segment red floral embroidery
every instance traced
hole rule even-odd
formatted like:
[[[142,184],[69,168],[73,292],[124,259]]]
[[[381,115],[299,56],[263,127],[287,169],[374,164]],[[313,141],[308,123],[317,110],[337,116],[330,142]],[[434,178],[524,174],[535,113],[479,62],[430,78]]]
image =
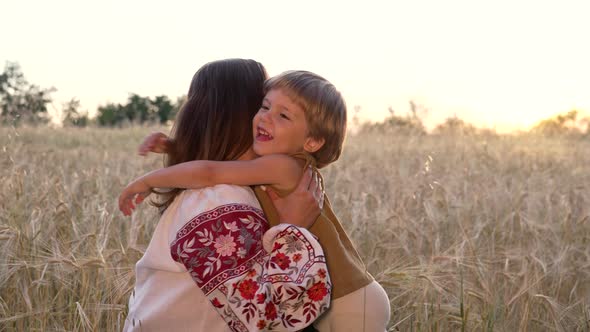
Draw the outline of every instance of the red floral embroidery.
[[[253,299],[255,295],[257,290],[259,289],[259,285],[255,282],[249,279],[243,281],[239,283],[238,289],[240,292],[241,296],[245,299],[249,300]]]
[[[214,246],[218,254],[222,256],[231,256],[236,250],[236,244],[233,237],[229,235],[220,235],[215,241],[215,242]]]
[[[322,300],[328,293],[328,289],[326,287],[325,283],[321,282],[316,282],[311,288],[307,290],[307,294],[310,299],[317,302],[318,301]]]
[[[273,302],[270,302],[266,304],[265,311],[265,315],[266,319],[271,320],[271,321],[277,318],[277,314],[276,307]]]
[[[289,266],[291,262],[290,258],[286,255],[282,253],[279,253],[277,254],[271,258],[271,262],[275,263],[276,264],[283,270],[287,269]]]
[[[222,308],[224,305],[220,303],[219,299],[218,298],[214,298],[211,302],[212,303],[214,307],[218,308]]]
[[[203,213],[189,221],[178,232],[170,247],[172,257],[185,266],[195,282],[202,289],[232,332],[245,332],[261,330],[297,330],[307,326],[328,308],[330,281],[326,271],[325,257],[318,243],[305,231],[294,226],[276,226],[284,228],[275,236],[272,253],[267,253],[262,247],[262,236],[268,229],[268,225],[263,218],[261,210],[242,204],[228,204]]]
[[[276,251],[280,249],[284,246],[284,243],[275,242],[273,246],[273,247],[272,251]]]
[[[204,212],[190,220],[177,232],[176,237],[170,247],[172,256],[175,261],[184,264],[197,284],[207,295],[228,280],[252,270],[252,266],[265,254],[261,242],[262,235],[269,228],[261,210],[252,207],[244,204],[230,204],[221,206],[213,210]],[[239,250],[243,255],[235,254]]]

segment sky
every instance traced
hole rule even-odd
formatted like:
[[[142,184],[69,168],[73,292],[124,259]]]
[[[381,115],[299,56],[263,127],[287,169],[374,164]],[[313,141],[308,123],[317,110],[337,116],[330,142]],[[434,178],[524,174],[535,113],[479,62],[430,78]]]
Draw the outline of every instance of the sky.
[[[173,99],[187,92],[191,77],[198,68],[209,61],[225,58],[252,58],[264,64],[271,76],[290,69],[310,70],[327,78],[344,94],[351,118],[357,105],[361,107],[357,117],[364,121],[381,121],[388,115],[389,106],[398,114],[406,114],[410,99],[428,110],[420,114],[429,127],[455,115],[479,126],[504,131],[527,128],[542,119],[574,109],[590,112],[590,0],[506,0],[484,1],[477,0],[335,1],[148,1],[0,0],[0,32],[0,62],[17,61],[28,81],[43,87],[56,87],[53,107],[59,111],[62,103],[74,98],[79,99],[83,109],[94,115],[97,106],[109,102],[125,102],[131,92],[146,96],[167,95]]]

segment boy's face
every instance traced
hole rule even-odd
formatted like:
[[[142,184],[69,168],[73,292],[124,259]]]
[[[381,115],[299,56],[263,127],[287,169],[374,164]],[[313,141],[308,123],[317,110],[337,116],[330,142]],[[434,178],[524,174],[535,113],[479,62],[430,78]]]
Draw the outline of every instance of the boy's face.
[[[280,154],[292,154],[304,150],[310,140],[307,136],[308,128],[305,116],[304,110],[280,89],[273,89],[268,92],[264,98],[261,108],[255,116],[253,120],[254,141],[253,146],[254,151],[257,155]]]

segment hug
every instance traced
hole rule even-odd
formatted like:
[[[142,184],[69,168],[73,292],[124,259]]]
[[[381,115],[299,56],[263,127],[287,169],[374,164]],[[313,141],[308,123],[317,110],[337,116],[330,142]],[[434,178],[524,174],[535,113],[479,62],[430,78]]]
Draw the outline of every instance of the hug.
[[[152,192],[157,193],[161,217],[143,257],[136,264],[136,284],[129,300],[129,311],[124,331],[324,331],[385,331],[390,315],[389,300],[384,290],[367,271],[362,260],[331,207],[319,169],[337,160],[341,154],[346,130],[346,105],[339,91],[323,77],[307,71],[289,71],[268,79],[264,66],[254,60],[228,59],[205,64],[193,77],[186,101],[179,112],[169,137],[158,132],[147,137],[139,152],[161,152],[166,154],[166,167],[143,175],[129,184],[119,196],[119,208],[127,215]]]

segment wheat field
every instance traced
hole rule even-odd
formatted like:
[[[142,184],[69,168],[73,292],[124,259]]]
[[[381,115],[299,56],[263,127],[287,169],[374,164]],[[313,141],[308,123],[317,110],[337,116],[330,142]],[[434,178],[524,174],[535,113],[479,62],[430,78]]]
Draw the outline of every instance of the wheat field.
[[[343,224],[357,245],[368,269],[386,289],[391,301],[390,331],[590,331],[590,141],[581,139],[545,138],[526,135],[423,136],[401,135],[384,132],[348,136],[342,159],[323,170],[328,194]],[[122,328],[128,296],[133,286],[133,267],[147,245],[158,218],[155,209],[144,205],[132,219],[126,218],[117,210],[116,199],[120,190],[131,178],[162,165],[160,156],[141,158],[134,153],[140,140],[155,128],[97,129],[5,128],[0,129],[0,331],[116,331]]]

